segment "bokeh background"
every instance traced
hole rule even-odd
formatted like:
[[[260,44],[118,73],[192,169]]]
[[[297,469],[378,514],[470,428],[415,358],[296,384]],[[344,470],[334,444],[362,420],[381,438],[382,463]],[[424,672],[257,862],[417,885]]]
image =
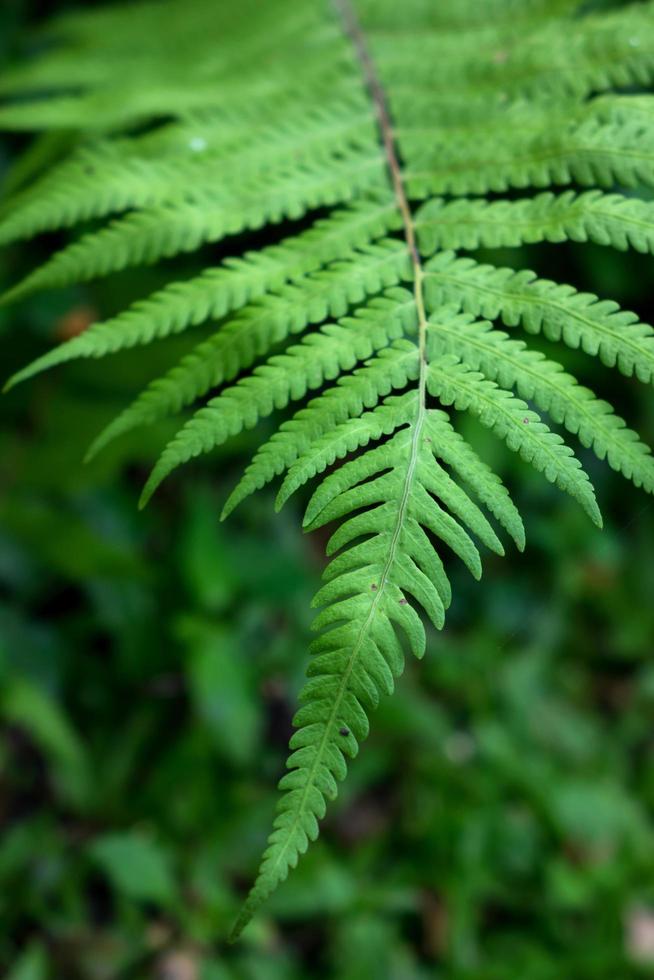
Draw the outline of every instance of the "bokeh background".
[[[219,511],[254,445],[249,435],[171,479],[142,515],[135,507],[142,481],[175,424],[130,436],[87,467],[81,461],[90,440],[142,385],[169,365],[188,340],[63,368],[5,396],[0,406],[0,973],[9,980],[286,980],[333,977],[343,980],[627,980],[654,976],[654,509],[644,496],[582,452],[597,486],[607,528],[599,534],[576,507],[470,422],[465,432],[508,481],[525,516],[529,550],[502,560],[488,556],[481,586],[453,565],[454,603],[445,633],[431,636],[427,659],[409,666],[393,699],[384,702],[317,845],[233,949],[222,941],[253,874],[269,828],[309,639],[310,599],[321,574],[323,541],[300,534],[301,500],[274,519],[270,492],[251,500],[226,525],[218,524]],[[157,286],[165,274],[184,276],[213,261],[210,251],[160,272],[137,270],[85,288],[44,295],[0,312],[2,375]],[[492,255],[617,300],[652,323],[654,259],[571,245]],[[648,441],[654,441],[654,396],[632,379],[619,380],[580,353],[556,353],[620,410]],[[66,6],[4,0],[0,9],[0,65],[36,47],[30,31],[43,15]],[[52,241],[0,254],[0,289],[43,258]],[[7,173],[25,141],[2,139],[0,173]]]

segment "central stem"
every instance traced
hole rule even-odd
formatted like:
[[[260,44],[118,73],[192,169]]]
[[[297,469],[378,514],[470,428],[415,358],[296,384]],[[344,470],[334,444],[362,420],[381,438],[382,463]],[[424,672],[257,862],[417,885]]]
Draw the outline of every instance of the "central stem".
[[[424,411],[426,396],[426,374],[427,362],[426,353],[427,321],[423,286],[424,274],[416,236],[415,225],[404,182],[390,114],[383,86],[359,20],[350,0],[333,0],[345,30],[354,45],[371,98],[373,102],[398,209],[402,218],[405,239],[412,267],[414,295],[418,321],[418,342],[420,357],[420,372],[419,381],[420,409]]]

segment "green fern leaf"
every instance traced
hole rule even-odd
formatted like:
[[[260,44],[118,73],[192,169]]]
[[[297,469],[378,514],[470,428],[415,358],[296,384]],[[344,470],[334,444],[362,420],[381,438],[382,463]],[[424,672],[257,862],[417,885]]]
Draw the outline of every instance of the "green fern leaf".
[[[369,150],[374,141],[374,122],[369,111],[359,105],[338,104],[328,111],[301,114],[298,119],[287,121],[281,130],[277,127],[263,128],[257,139],[247,138],[248,127],[233,140],[223,139],[213,150],[205,127],[198,125],[184,154],[167,154],[163,159],[157,156],[126,154],[124,144],[103,144],[96,148],[85,148],[78,158],[60,165],[58,174],[49,173],[33,188],[13,205],[0,225],[0,244],[135,208],[146,208],[191,198],[223,201],[226,207],[234,198],[251,197],[257,193],[264,171],[268,182],[277,159],[285,166],[289,151],[297,154],[298,142],[302,148],[297,160],[305,165],[332,161],[351,150]],[[266,158],[262,157],[261,146],[266,147]],[[217,173],[221,184],[216,188]]]
[[[485,378],[481,373],[472,371],[452,357],[446,356],[431,361],[428,374],[429,390],[442,404],[469,411],[498,436],[506,441],[507,445],[550,481],[576,498],[594,522],[601,527],[602,521],[590,481],[572,451],[524,402]]]
[[[376,153],[369,149],[365,152],[352,152],[324,163],[312,164],[271,175],[271,181],[263,193],[261,177],[253,181],[252,188],[232,195],[214,190],[199,190],[181,199],[138,209],[114,220],[98,231],[85,236],[76,247],[73,260],[91,267],[100,264],[100,256],[104,253],[110,269],[121,269],[131,265],[152,264],[159,260],[195,250],[204,243],[215,243],[248,230],[255,230],[270,222],[278,223],[286,219],[299,219],[311,209],[350,202],[357,194],[377,192],[383,185],[383,167]]]
[[[210,315],[221,316],[222,312],[213,312],[211,300],[223,274],[220,270],[243,269],[243,258],[249,262],[253,272],[255,265],[274,267],[279,264],[278,276],[272,275],[262,282],[261,291],[272,288],[277,284],[320,268],[329,261],[344,256],[351,250],[377,240],[398,227],[398,215],[391,200],[387,199],[378,201],[357,202],[341,212],[335,212],[327,219],[317,221],[309,230],[261,251],[225,261],[219,269],[210,269],[201,276],[186,283],[177,283],[153,297],[147,311],[147,316],[155,316],[157,311],[151,308],[161,300],[161,314],[170,315],[173,302],[177,300],[180,309],[175,310],[176,319],[181,319],[186,308],[189,322],[194,323]],[[56,253],[47,263],[5,294],[1,302],[13,302],[39,289],[58,288],[108,275],[124,267],[125,256],[93,247],[94,237],[90,236]],[[195,312],[197,308],[211,311],[203,315]],[[253,283],[251,296],[258,295]]]
[[[210,390],[235,377],[291,334],[301,333],[308,325],[342,313],[351,305],[379,292],[384,288],[410,276],[405,251],[393,240],[327,267],[324,271],[280,290],[278,294],[260,301],[259,305],[246,308],[211,338],[200,344],[164,377],[157,380],[99,436],[90,452],[92,456],[119,435],[139,425],[151,424],[195,401]],[[375,321],[369,322],[370,334],[361,329],[363,321],[359,321],[357,333],[345,336],[343,330],[324,328],[334,340],[333,349],[335,353],[341,339],[341,359],[347,360],[348,353],[352,364],[386,344],[393,333],[393,317],[384,327]]]
[[[522,341],[511,340],[503,332],[494,330],[488,322],[472,321],[470,317],[462,316],[452,321],[441,317],[430,332],[431,351],[460,357],[471,370],[483,372],[484,376],[505,388],[515,387],[522,398],[531,401],[578,437],[585,447],[592,447],[599,459],[607,459],[611,466],[649,492],[654,492],[654,459],[649,448],[641,442],[637,434],[626,427],[624,421],[615,414],[611,405],[599,399],[588,389],[580,386],[575,378],[565,373],[560,365],[547,359],[542,353],[528,350]]]
[[[392,347],[383,349],[363,367],[338,379],[337,383],[296,413],[291,421],[283,423],[278,431],[260,448],[225,505],[223,519],[229,515],[245,498],[268,483],[283,472],[322,435],[344,420],[360,415],[364,409],[373,407],[383,395],[395,388],[401,388],[417,376],[417,361],[414,344],[398,344]],[[405,332],[415,332],[415,305],[412,294],[396,292],[393,299],[375,301],[371,306],[370,314],[378,321],[380,309],[398,319],[398,326]],[[341,321],[342,330],[359,330],[358,320],[346,320]]]
[[[533,272],[526,270],[520,272],[478,264],[470,259],[457,259],[453,253],[441,253],[427,263],[427,296],[432,307],[454,302],[470,313],[493,319],[500,317],[507,326],[521,325],[530,333],[543,333],[550,341],[562,340],[569,346],[593,356],[599,355],[605,365],[618,368],[626,376],[634,375],[645,383],[651,383],[654,372],[654,332],[650,326],[639,322],[635,314],[621,311],[615,302],[598,300],[593,294],[577,292],[573,287],[538,279]]]
[[[557,196],[549,192],[530,198],[513,201],[460,200],[448,202],[442,199],[434,199],[420,209],[416,221],[423,255],[429,255],[438,250],[513,247],[526,243],[575,241],[582,242],[590,241],[622,250],[631,248],[644,253],[654,252],[654,206],[651,202],[592,190],[579,195],[569,190]]]
[[[298,236],[258,253],[246,254],[243,259],[227,259],[221,266],[185,283],[174,283],[109,321],[94,325],[83,334],[56,348],[13,376],[7,385],[11,387],[42,371],[74,359],[86,357],[96,358],[164,338],[241,308],[251,301],[280,288],[288,281],[300,281],[303,276],[319,269],[338,256],[346,257],[356,244],[365,245],[360,236],[374,239],[381,236],[387,211],[374,205],[341,213]]]
[[[482,548],[503,554],[502,532],[523,549],[525,528],[506,487],[457,430],[458,412],[469,412],[601,524],[595,493],[581,463],[542,413],[636,485],[654,493],[654,462],[649,449],[608,404],[551,358],[529,347],[529,334],[569,346],[649,385],[654,379],[654,330],[612,301],[520,271],[460,258],[457,251],[575,240],[651,254],[654,249],[654,2],[627,3],[594,12],[575,0],[341,0],[310,3],[246,0],[151,0],[64,15],[53,23],[38,54],[0,75],[0,128],[40,134],[10,176],[0,210],[0,244],[63,231],[66,242],[3,297],[3,303],[159,262],[163,288],[43,355],[11,378],[8,386],[73,359],[101,357],[206,326],[168,373],[154,380],[97,438],[91,454],[122,433],[201,403],[163,452],[144,489],[144,502],[171,471],[280,411],[279,427],[259,447],[223,509],[225,517],[250,494],[281,476],[278,506],[312,482],[304,523],[307,531],[333,523],[310,663],[275,824],[257,880],[234,930],[236,935],[318,834],[318,824],[368,729],[368,716],[402,673],[405,647],[422,657],[428,640],[424,618],[440,629],[452,596],[447,571],[453,553],[479,578]],[[164,260],[185,254],[196,264],[185,282],[169,279]]]
[[[287,875],[316,834],[328,800],[334,798],[346,771],[345,756],[354,756],[368,732],[367,712],[376,707],[382,694],[392,694],[395,679],[402,673],[404,659],[398,631],[402,631],[415,657],[424,655],[425,630],[406,593],[422,606],[436,627],[442,626],[451,591],[441,563],[425,530],[447,542],[478,578],[481,571],[478,550],[462,526],[441,508],[430,490],[448,495],[449,486],[424,439],[426,417],[414,395],[414,419],[389,442],[341,468],[324,482],[308,508],[306,520],[315,527],[332,520],[341,510],[348,514],[362,506],[374,508],[346,520],[329,542],[328,552],[345,549],[326,569],[326,584],[316,597],[315,604],[324,607],[314,623],[315,630],[326,630],[313,645],[313,659],[303,697],[304,704],[293,720],[298,730],[291,740],[290,772],[281,780],[282,797],[275,825],[254,887],[234,930],[237,934],[258,907]],[[351,544],[366,535],[364,542]]]
[[[307,391],[321,386],[325,380],[333,379],[344,370],[353,366],[354,359],[349,343],[340,347],[334,344],[332,333],[327,326],[319,333],[309,334],[301,345],[289,348],[284,355],[276,355],[232,388],[224,391],[196,414],[179,432],[162,454],[144,489],[141,501],[143,506],[161,482],[176,468],[193,457],[208,452],[245,428],[252,428],[260,418],[285,407],[290,401],[303,398]]]

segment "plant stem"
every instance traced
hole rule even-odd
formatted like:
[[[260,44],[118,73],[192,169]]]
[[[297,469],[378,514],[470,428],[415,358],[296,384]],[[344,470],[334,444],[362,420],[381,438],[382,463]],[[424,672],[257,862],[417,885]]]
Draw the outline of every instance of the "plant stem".
[[[420,403],[422,411],[426,406],[426,348],[427,326],[423,286],[424,274],[416,237],[415,224],[405,187],[389,109],[383,86],[361,25],[351,0],[333,0],[346,33],[350,38],[357,54],[370,96],[373,102],[398,209],[402,218],[405,239],[412,266],[414,296],[418,320],[418,343],[420,355],[420,377],[419,381]]]

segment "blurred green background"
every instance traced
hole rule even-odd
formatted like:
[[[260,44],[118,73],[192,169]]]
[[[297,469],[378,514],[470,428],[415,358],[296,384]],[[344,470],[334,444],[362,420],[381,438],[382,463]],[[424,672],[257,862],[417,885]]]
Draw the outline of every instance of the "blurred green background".
[[[586,453],[607,525],[599,534],[576,507],[470,423],[465,431],[513,487],[527,525],[528,553],[487,560],[481,586],[453,565],[454,604],[444,634],[433,634],[424,663],[410,663],[395,696],[376,713],[372,734],[324,825],[322,838],[234,949],[222,942],[255,869],[269,828],[309,638],[310,600],[321,573],[323,540],[301,536],[299,502],[274,519],[271,493],[252,500],[224,526],[217,521],[221,507],[254,444],[250,435],[171,480],[142,515],[135,508],[142,481],[174,424],[126,439],[88,467],[81,462],[90,440],[140,386],[167,366],[188,339],[105,361],[69,366],[4,396],[0,450],[0,974],[8,980],[288,980],[329,976],[345,980],[627,980],[654,976],[654,506]],[[136,271],[90,287],[42,296],[0,313],[4,376],[56,342],[157,286],[164,272]],[[652,259],[566,245],[495,256],[618,300],[652,322]],[[654,401],[651,390],[610,373],[578,353],[555,354],[612,401],[649,442],[654,441]],[[21,52],[20,33],[46,12],[46,5],[4,1],[0,15],[0,60]],[[0,255],[0,289],[45,256],[46,242]],[[0,169],[6,169],[24,141],[2,141]],[[171,272],[182,277],[196,267],[184,259]]]

